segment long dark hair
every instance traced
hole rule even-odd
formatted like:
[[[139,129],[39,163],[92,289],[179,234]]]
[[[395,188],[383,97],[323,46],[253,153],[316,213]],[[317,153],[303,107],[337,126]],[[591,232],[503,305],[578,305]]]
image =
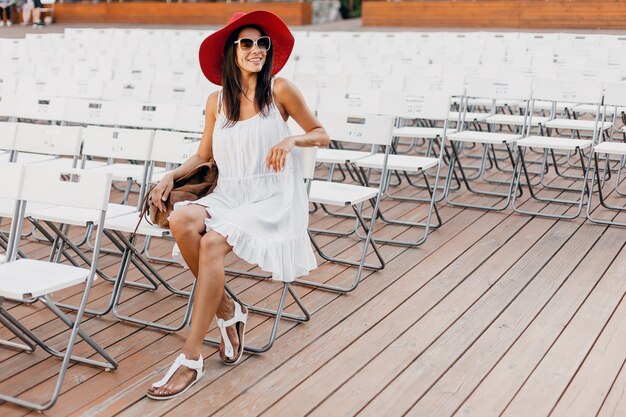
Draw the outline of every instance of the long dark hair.
[[[244,93],[240,79],[241,73],[236,61],[236,49],[238,45],[234,44],[242,30],[249,27],[255,28],[260,31],[262,36],[268,36],[262,28],[255,25],[240,28],[232,33],[227,40],[224,49],[224,58],[222,68],[223,103],[222,104],[226,120],[224,127],[233,127],[239,120],[240,115],[241,93]],[[273,46],[267,51],[265,63],[257,76],[257,81],[254,101],[255,109],[264,117],[268,115],[269,107],[272,102],[271,81],[272,77],[273,55]]]

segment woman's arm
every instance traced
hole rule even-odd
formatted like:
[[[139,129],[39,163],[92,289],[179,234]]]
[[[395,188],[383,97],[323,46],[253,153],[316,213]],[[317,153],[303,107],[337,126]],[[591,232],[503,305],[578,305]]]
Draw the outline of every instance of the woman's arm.
[[[273,167],[276,172],[281,171],[284,166],[287,154],[292,151],[294,146],[303,147],[322,146],[326,146],[330,143],[330,138],[320,123],[308,107],[302,94],[294,84],[283,78],[276,78],[274,84],[274,96],[277,107],[298,123],[305,133],[301,135],[292,136],[285,138],[271,149],[266,159],[266,169]]]
[[[174,185],[174,181],[185,176],[196,167],[201,164],[209,161],[212,157],[212,135],[216,121],[218,92],[214,92],[208,97],[205,109],[205,127],[197,152],[189,158],[179,167],[163,176],[162,178],[152,191],[150,197],[157,208],[162,211],[165,211],[164,201],[166,201]]]

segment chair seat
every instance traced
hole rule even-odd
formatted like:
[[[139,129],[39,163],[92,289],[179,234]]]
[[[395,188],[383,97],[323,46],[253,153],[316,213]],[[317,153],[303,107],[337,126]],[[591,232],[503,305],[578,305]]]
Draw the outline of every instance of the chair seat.
[[[490,108],[492,104],[493,100],[486,98],[468,98],[468,106],[478,106]],[[524,102],[521,100],[512,100],[496,99],[496,107],[511,106],[518,106]]]
[[[316,203],[334,205],[340,206],[353,205],[367,200],[376,197],[379,189],[349,184],[337,183],[325,181],[312,181],[309,196],[309,201]]]
[[[580,130],[589,131],[593,131],[596,125],[595,121],[589,120],[562,119],[554,119],[545,123],[545,126],[549,128],[564,129]],[[601,126],[603,130],[610,128],[613,124],[610,122],[604,122]]]
[[[465,118],[465,122],[478,122],[485,121],[490,115],[489,113],[469,112],[467,112]],[[459,112],[449,112],[448,120],[451,121],[457,121],[459,118]]]
[[[597,153],[613,154],[618,155],[626,155],[626,143],[622,142],[602,142],[594,147],[594,152]]]
[[[89,270],[68,265],[30,259],[20,259],[13,262],[0,264],[0,297],[4,297],[19,300],[42,296],[84,282],[89,277]]]
[[[595,114],[597,111],[597,105],[580,104],[572,109],[578,113],[590,113]],[[607,106],[605,110],[605,114],[611,116],[615,114],[615,106]],[[618,113],[622,113],[626,112],[626,107],[618,107],[617,110]]]
[[[441,137],[443,133],[443,128],[419,127],[408,126],[404,127],[393,129],[393,137],[419,138],[426,138],[431,139]],[[448,128],[446,132],[451,133],[456,132],[456,129],[452,129]]]
[[[509,125],[520,126],[524,125],[525,121],[525,117],[520,115],[497,114],[487,118],[486,122],[492,124]],[[533,116],[531,122],[533,126],[537,126],[540,124],[544,124],[550,119],[547,117]]]
[[[97,226],[99,224],[101,211],[97,210],[63,206],[54,206],[48,208],[31,212],[29,216],[35,219],[78,226],[86,226],[89,222]],[[132,213],[136,211],[136,207],[125,205],[109,203],[107,210],[105,219],[112,218]]]
[[[0,217],[13,218],[15,207],[15,200],[0,199]],[[28,217],[32,211],[39,210],[47,208],[54,206],[50,204],[40,203],[36,203],[32,202],[26,205],[25,216]]]
[[[126,215],[105,219],[105,229],[128,233],[132,233],[137,225],[139,219],[137,211]],[[138,234],[146,236],[161,237],[170,236],[171,234],[169,229],[165,229],[158,226],[152,225],[144,218],[137,229]]]
[[[41,154],[22,152],[18,152],[16,162],[26,164],[34,163],[38,163],[46,161],[50,161],[58,158],[52,155]]]
[[[95,169],[99,170],[103,170],[112,174],[114,181],[126,181],[130,180],[137,181],[141,180],[143,178],[144,170],[144,166],[142,165],[129,164],[117,163],[105,166]],[[153,169],[153,173],[158,173],[164,171],[163,167]]]
[[[494,133],[475,131],[464,131],[448,135],[448,139],[460,142],[467,142],[491,144],[500,144],[516,142],[522,136],[514,134]]]
[[[401,171],[418,172],[435,166],[439,163],[437,158],[406,155],[389,155],[388,158],[387,165],[388,169]],[[384,161],[384,154],[375,154],[358,160],[356,163],[357,167],[382,169]]]
[[[552,101],[548,101],[536,100],[533,105],[533,110],[536,111],[544,110],[545,111],[551,111],[553,102]],[[580,105],[576,103],[562,102],[557,102],[556,107],[556,112],[562,112],[566,109],[572,109]]]
[[[517,146],[529,147],[533,147],[547,149],[551,149],[568,150],[573,151],[577,149],[584,149],[592,145],[592,141],[590,140],[571,139],[565,138],[560,138],[541,136],[531,136],[517,141]]]
[[[149,184],[155,184],[159,182],[163,177],[171,171],[167,171],[163,170],[163,171],[155,173],[154,172],[149,182]],[[137,181],[141,184],[142,180]]]
[[[73,168],[73,160],[69,158],[55,158],[55,159],[43,161],[38,164],[43,164],[43,165],[61,169],[66,168],[68,169]],[[105,166],[106,162],[101,161],[87,160],[84,167],[86,169],[91,169]],[[76,162],[76,166],[80,168],[82,163],[80,160]]]
[[[335,149],[321,148],[323,149],[318,149],[316,157],[316,162],[323,163],[349,163],[369,155],[371,154],[371,152]]]

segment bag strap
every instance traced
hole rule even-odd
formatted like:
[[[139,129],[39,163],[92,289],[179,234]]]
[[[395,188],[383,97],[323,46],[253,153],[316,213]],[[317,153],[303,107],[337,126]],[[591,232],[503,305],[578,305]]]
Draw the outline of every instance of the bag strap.
[[[134,239],[137,231],[144,217],[148,223],[152,225],[147,214],[149,213],[149,207],[150,197],[151,193],[155,187],[155,185],[152,185],[147,193],[145,194],[140,206],[139,219],[133,231],[130,235],[130,240]]]

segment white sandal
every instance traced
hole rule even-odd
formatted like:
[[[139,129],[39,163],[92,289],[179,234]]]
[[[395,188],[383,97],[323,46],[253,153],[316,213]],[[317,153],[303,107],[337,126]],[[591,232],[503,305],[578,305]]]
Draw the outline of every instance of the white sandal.
[[[220,318],[216,317],[217,325],[220,330],[221,336],[225,346],[224,353],[227,359],[221,358],[223,363],[230,366],[237,364],[242,359],[244,348],[244,341],[245,329],[248,316],[248,309],[237,301],[233,299],[234,305],[234,317],[226,321]],[[239,342],[239,347],[237,352],[235,352],[227,333],[226,328],[231,326],[235,324]]]
[[[148,390],[147,397],[157,400],[165,400],[174,398],[180,396],[190,388],[203,376],[204,372],[203,367],[204,361],[201,355],[198,360],[191,360],[186,358],[184,354],[181,353],[176,359],[162,379],[151,386],[154,388],[160,388],[169,382],[171,378],[182,365],[192,370],[196,371],[195,379],[191,380],[181,391],[175,393],[163,395],[152,394]]]

